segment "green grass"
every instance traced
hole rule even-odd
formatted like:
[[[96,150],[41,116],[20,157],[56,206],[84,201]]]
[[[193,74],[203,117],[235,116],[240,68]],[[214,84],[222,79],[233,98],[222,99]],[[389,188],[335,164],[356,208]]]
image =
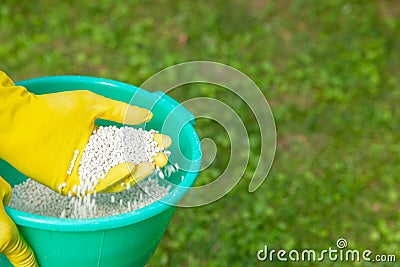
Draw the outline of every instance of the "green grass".
[[[374,253],[395,254],[400,261],[400,183],[400,131],[399,120],[400,82],[398,76],[400,65],[400,4],[395,1],[349,1],[339,0],[317,1],[262,1],[119,1],[103,0],[90,4],[79,1],[32,1],[23,4],[19,1],[5,0],[0,3],[0,67],[16,80],[46,75],[72,74],[101,76],[139,85],[156,72],[171,65],[193,60],[217,61],[234,67],[248,75],[262,90],[270,104],[276,120],[278,140],[276,157],[271,172],[261,188],[254,193],[248,193],[247,189],[258,159],[259,143],[257,126],[251,113],[235,96],[213,86],[197,85],[192,91],[177,89],[171,94],[181,101],[194,96],[216,97],[229,103],[247,123],[247,129],[253,136],[251,161],[241,182],[225,197],[213,204],[198,208],[178,209],[149,266],[300,266],[296,263],[269,264],[257,262],[256,253],[266,245],[276,249],[324,249],[335,246],[337,238],[345,237],[352,249],[371,249]],[[229,146],[225,138],[217,137],[218,161],[199,175],[198,184],[214,180],[226,165]],[[222,130],[205,119],[196,126],[201,137],[225,136]],[[344,266],[344,263],[324,262],[314,266]],[[347,263],[348,266],[387,266],[380,264],[366,265]]]

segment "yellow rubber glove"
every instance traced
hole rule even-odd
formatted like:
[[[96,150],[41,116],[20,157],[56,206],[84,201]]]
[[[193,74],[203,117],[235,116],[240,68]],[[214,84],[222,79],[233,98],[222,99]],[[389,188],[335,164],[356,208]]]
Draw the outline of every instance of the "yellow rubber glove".
[[[4,73],[0,71],[0,157],[12,165],[25,175],[64,195],[71,191],[74,185],[79,185],[78,167],[84,149],[95,126],[94,123],[97,118],[128,124],[139,124],[150,121],[153,115],[149,110],[110,99],[85,90],[69,91],[50,94],[38,95],[28,92],[26,88],[21,86],[15,86],[11,79]],[[132,181],[131,172],[134,177],[133,181],[139,181],[152,173],[155,166],[147,162],[136,165],[123,163],[111,169],[107,176],[100,180],[95,189],[98,193],[106,190],[119,191],[123,190],[119,184],[124,181]],[[161,152],[154,157],[154,161],[159,167],[163,167],[167,162],[165,154]],[[154,137],[160,145],[165,144],[165,148],[171,144],[170,138],[164,135],[158,135]],[[71,175],[66,175],[74,155],[75,149],[80,151]]]
[[[6,213],[4,207],[5,204],[6,206],[11,198],[11,186],[0,176],[0,253],[4,254],[10,261],[14,266],[21,267],[34,267],[38,266],[35,259],[34,255],[31,249],[27,244],[22,236],[20,235],[16,226]]]

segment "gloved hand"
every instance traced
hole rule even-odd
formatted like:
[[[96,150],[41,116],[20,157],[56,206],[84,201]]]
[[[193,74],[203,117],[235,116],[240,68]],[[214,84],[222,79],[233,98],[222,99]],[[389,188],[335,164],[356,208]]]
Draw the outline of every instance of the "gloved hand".
[[[150,121],[153,115],[149,110],[110,99],[85,90],[71,91],[40,95],[36,95],[27,91],[25,87],[15,85],[5,73],[0,71],[0,157],[9,163],[25,175],[64,195],[71,191],[74,185],[79,185],[78,167],[84,149],[95,126],[94,123],[97,118],[128,124],[139,124]],[[150,163],[146,162],[136,165],[123,163],[112,168],[106,177],[100,180],[95,190],[99,192],[105,191],[116,192],[126,189],[120,186],[121,182],[134,184],[152,173],[155,166]],[[171,139],[164,135],[156,135],[154,139],[166,149],[171,143]],[[155,164],[162,168],[167,162],[166,154],[160,152],[154,159]],[[66,175],[74,155],[75,149],[80,151],[71,174]]]
[[[21,267],[34,267],[38,266],[35,259],[34,255],[32,251],[23,238],[19,233],[17,227],[9,217],[5,211],[4,206],[7,205],[11,197],[11,186],[0,176],[0,253],[5,254],[10,261],[14,266]]]

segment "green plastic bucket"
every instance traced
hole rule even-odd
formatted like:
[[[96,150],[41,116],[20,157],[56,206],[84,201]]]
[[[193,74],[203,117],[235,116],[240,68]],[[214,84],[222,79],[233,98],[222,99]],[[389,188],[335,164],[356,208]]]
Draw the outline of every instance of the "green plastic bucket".
[[[170,162],[179,164],[180,170],[169,177],[168,181],[173,185],[170,193],[162,199],[146,207],[121,215],[92,219],[63,219],[34,215],[6,207],[7,212],[17,225],[19,230],[31,246],[41,267],[56,267],[69,266],[79,267],[104,266],[123,267],[144,266],[154,253],[172,217],[176,204],[187,192],[194,183],[201,165],[201,148],[199,139],[193,126],[194,118],[192,114],[173,99],[161,92],[149,92],[125,83],[100,78],[79,76],[50,76],[21,81],[16,84],[24,86],[30,91],[37,94],[51,93],[61,91],[86,89],[110,98],[122,101],[150,109],[154,115],[152,121],[142,126],[148,129],[155,129],[172,137],[173,143],[169,149],[171,153]],[[0,175],[12,185],[22,182],[27,178],[5,162],[0,160]],[[6,267],[11,265],[5,256],[0,253],[0,266]],[[100,120],[99,124],[108,124]]]

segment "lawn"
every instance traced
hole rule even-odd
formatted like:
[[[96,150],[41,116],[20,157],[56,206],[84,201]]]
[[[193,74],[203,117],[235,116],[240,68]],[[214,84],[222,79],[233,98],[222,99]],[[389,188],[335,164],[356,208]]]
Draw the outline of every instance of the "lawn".
[[[257,191],[249,194],[248,186],[257,164],[260,148],[259,128],[249,108],[236,96],[219,87],[199,84],[174,89],[170,96],[182,101],[199,96],[216,98],[230,105],[244,121],[250,136],[251,154],[244,176],[230,193],[212,204],[195,208],[178,208],[149,266],[396,266],[396,264],[327,261],[310,263],[286,262],[259,262],[255,254],[266,245],[272,249],[299,250],[310,249],[321,250],[335,247],[338,238],[346,238],[349,249],[370,250],[375,254],[395,254],[400,262],[400,128],[399,124],[400,78],[400,3],[391,0],[373,1],[315,0],[281,1],[254,0],[210,1],[29,1],[3,0],[0,4],[0,68],[17,80],[40,76],[72,74],[99,76],[139,85],[156,72],[175,64],[196,60],[216,61],[234,67],[248,76],[256,83],[270,104],[275,119],[277,134],[277,146],[275,159],[267,179]],[[205,184],[217,178],[225,168],[229,159],[230,144],[223,129],[210,120],[200,119],[196,127],[201,138],[212,137],[218,148],[217,160],[199,175],[197,184]]]

